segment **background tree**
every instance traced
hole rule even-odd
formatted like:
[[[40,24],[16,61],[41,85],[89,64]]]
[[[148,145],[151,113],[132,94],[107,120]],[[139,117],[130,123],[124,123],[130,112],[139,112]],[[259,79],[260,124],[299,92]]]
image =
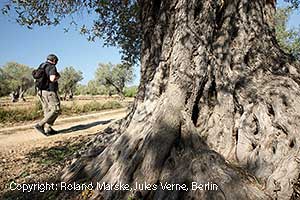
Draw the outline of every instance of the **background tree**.
[[[60,89],[61,92],[64,93],[64,99],[70,98],[71,100],[73,97],[74,93],[76,89],[77,84],[83,79],[82,72],[78,70],[78,71],[71,66],[72,67],[67,67],[62,70],[61,73],[61,78],[59,79]]]
[[[13,102],[15,102],[19,100],[25,101],[24,94],[29,88],[33,86],[34,82],[34,81],[31,74],[33,69],[25,65],[20,64],[15,62],[9,62],[4,65],[1,70],[2,83],[4,80],[4,82],[1,87],[3,87],[4,94],[7,95],[8,90],[10,94]]]
[[[126,87],[124,91],[126,92],[124,92],[126,97],[134,97],[136,94],[138,89],[137,86],[129,86],[131,87]]]
[[[280,46],[286,52],[292,54],[295,58],[299,59],[300,57],[300,32],[299,28],[288,29],[287,25],[288,21],[289,18],[293,9],[289,7],[285,8],[279,8],[276,13],[275,17],[276,31],[276,37]]]
[[[191,185],[193,183],[218,183],[218,190],[214,191],[203,190],[173,191],[159,189],[155,190],[117,191],[109,190],[93,192],[94,198],[113,199],[127,199],[131,197],[139,199],[288,199],[292,196],[299,174],[300,114],[300,64],[292,57],[281,50],[276,40],[274,22],[275,0],[242,0],[224,1],[208,0],[198,1],[182,0],[150,1],[146,0],[128,1],[121,0],[109,1],[86,0],[78,1],[35,1],[15,1],[14,8],[19,14],[18,18],[21,24],[50,24],[71,13],[84,9],[99,15],[94,24],[108,39],[123,28],[134,33],[139,32],[141,67],[141,80],[138,92],[131,112],[124,120],[107,129],[93,140],[83,155],[66,170],[63,176],[64,181],[83,178],[113,184],[126,183],[133,187],[137,184],[175,183]],[[127,40],[125,32],[120,31],[120,40]],[[134,26],[123,26],[132,21]],[[135,7],[138,12],[131,12]]]
[[[90,80],[87,85],[78,84],[76,88],[76,90],[75,94],[78,95],[109,95],[116,94],[116,93],[115,89],[111,87],[107,87],[103,85],[100,84],[99,81],[94,80]]]
[[[101,85],[99,81],[95,80],[90,80],[87,85],[87,91],[89,95],[109,95],[111,96],[112,94],[116,94],[116,92],[114,88],[108,86],[102,85]]]
[[[133,74],[131,66],[124,64],[120,64],[114,65],[110,63],[106,64],[99,64],[99,67],[97,68],[95,76],[97,81],[102,85],[103,85],[110,91],[109,93],[110,95],[112,90],[109,88],[113,87],[122,98],[124,98],[124,90],[126,83],[130,82],[133,78]]]
[[[8,95],[10,92],[8,86],[8,78],[7,76],[2,69],[1,67],[0,70],[0,95],[1,97],[4,96]]]
[[[85,95],[89,94],[87,93],[87,89],[88,89],[86,85],[82,84],[77,84],[75,92],[75,95]]]

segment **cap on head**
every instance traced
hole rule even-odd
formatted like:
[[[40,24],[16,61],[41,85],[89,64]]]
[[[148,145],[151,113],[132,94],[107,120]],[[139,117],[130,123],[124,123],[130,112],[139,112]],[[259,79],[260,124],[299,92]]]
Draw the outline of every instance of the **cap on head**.
[[[48,60],[52,62],[57,63],[58,61],[58,57],[57,56],[53,54],[49,54],[47,57],[47,61]]]

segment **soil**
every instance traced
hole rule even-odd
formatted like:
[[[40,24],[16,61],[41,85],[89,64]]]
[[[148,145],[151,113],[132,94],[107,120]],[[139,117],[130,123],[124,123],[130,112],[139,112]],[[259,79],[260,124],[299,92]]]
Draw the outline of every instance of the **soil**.
[[[126,115],[127,108],[99,112],[91,114],[76,116],[65,118],[59,118],[53,128],[59,132],[56,135],[46,136],[33,129],[34,123],[32,122],[26,125],[9,127],[0,129],[0,199],[57,199],[59,194],[55,191],[39,192],[41,191],[25,192],[10,189],[12,182],[22,184],[51,182],[58,182],[61,171],[64,167],[76,154],[76,152],[86,145],[93,136],[98,133],[110,124],[115,121],[122,118]],[[86,198],[84,195],[89,195],[84,193],[82,198]]]

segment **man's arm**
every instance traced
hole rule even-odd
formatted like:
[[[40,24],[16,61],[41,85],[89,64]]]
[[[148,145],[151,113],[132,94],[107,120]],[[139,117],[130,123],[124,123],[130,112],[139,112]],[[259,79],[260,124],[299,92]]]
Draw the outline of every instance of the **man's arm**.
[[[57,81],[57,79],[58,79],[56,75],[50,75],[50,81],[53,82]]]
[[[50,71],[50,75],[49,78],[51,82],[55,82],[60,78],[60,74],[57,72],[55,68],[54,69]]]

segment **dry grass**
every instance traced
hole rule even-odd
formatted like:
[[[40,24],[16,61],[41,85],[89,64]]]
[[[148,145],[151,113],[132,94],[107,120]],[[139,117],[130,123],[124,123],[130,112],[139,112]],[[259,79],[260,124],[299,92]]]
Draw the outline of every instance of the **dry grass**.
[[[0,126],[5,126],[11,124],[29,121],[36,120],[42,118],[43,116],[42,106],[38,100],[34,98],[28,98],[28,101],[24,102],[11,103],[6,101],[1,100],[0,115]],[[94,98],[90,97],[90,98],[86,97],[83,99],[77,97],[72,101],[62,101],[61,104],[62,115],[68,116],[77,114],[94,112],[111,109],[115,109],[124,107],[124,105],[115,98],[108,98],[100,97]],[[7,104],[4,106],[2,105]]]

